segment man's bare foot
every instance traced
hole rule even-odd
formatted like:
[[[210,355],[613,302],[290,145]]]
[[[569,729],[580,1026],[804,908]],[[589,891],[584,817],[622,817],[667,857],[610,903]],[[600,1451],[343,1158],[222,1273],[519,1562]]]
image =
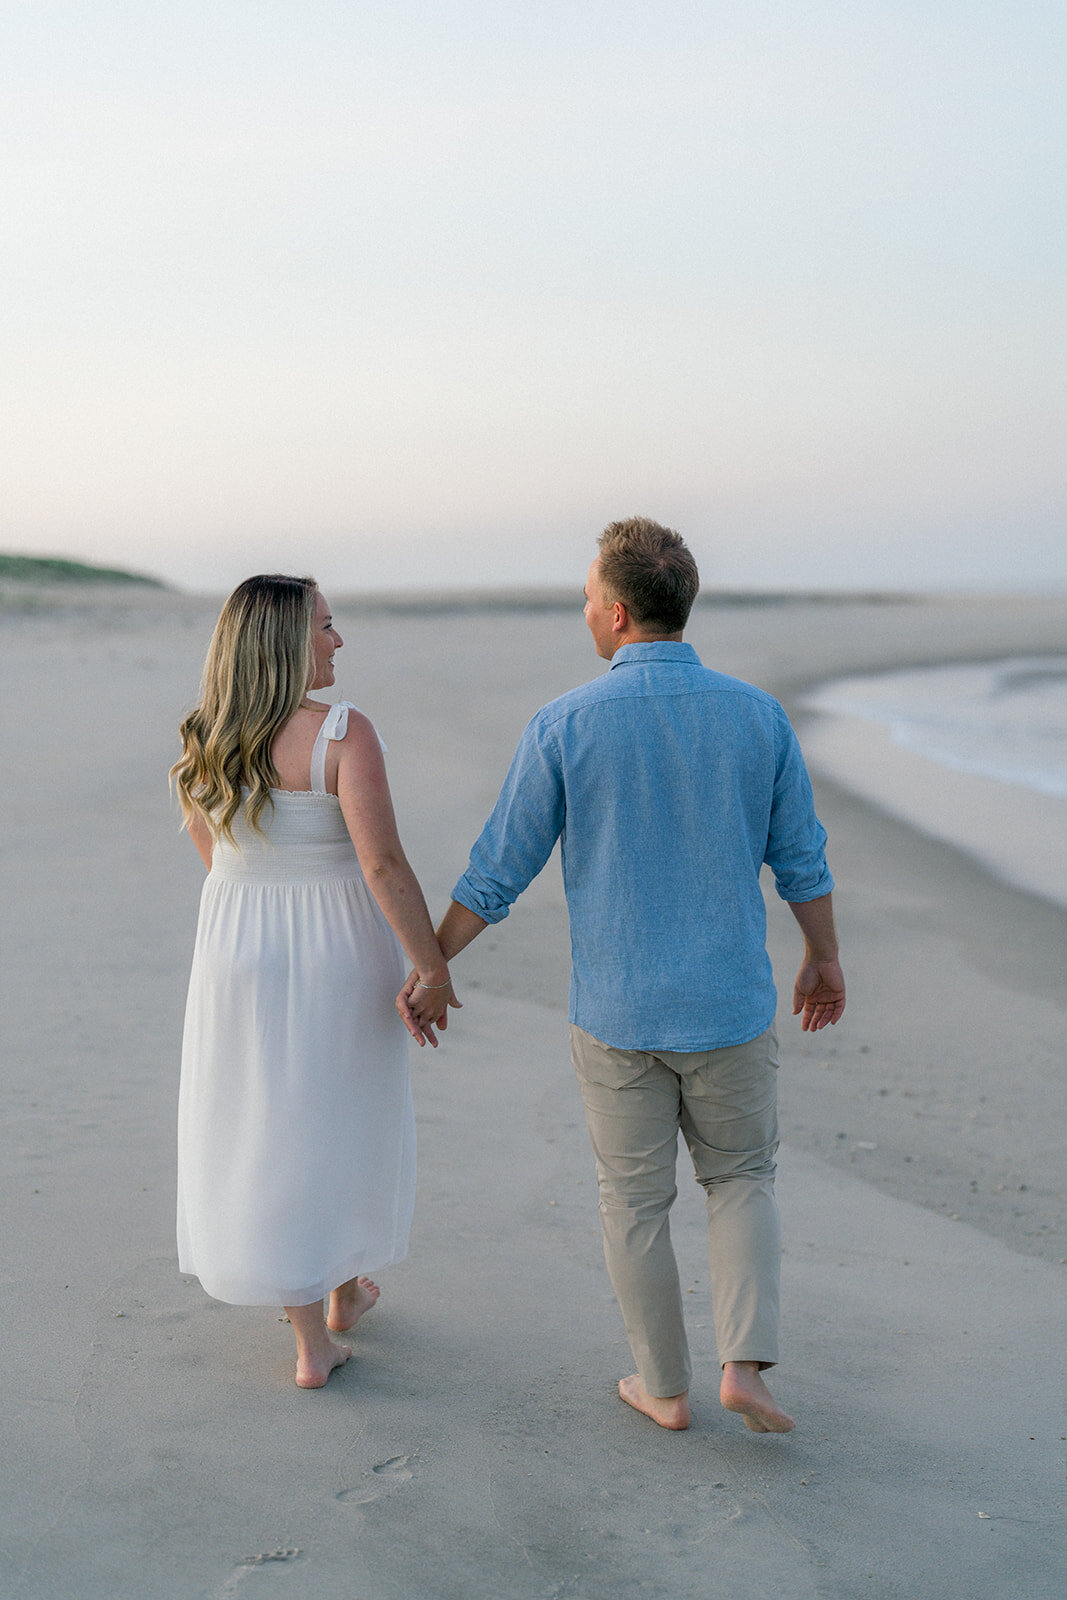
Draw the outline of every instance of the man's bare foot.
[[[303,1388],[318,1388],[324,1386],[333,1370],[348,1361],[352,1351],[347,1347],[327,1338],[314,1352],[303,1351],[298,1354],[296,1370],[296,1385]]]
[[[619,1381],[618,1390],[621,1398],[628,1404],[664,1428],[679,1431],[687,1429],[690,1425],[691,1417],[687,1390],[675,1396],[661,1397],[649,1395],[639,1374],[634,1374]]]
[[[351,1330],[363,1315],[376,1304],[380,1295],[380,1287],[368,1277],[361,1276],[340,1286],[331,1293],[326,1325],[333,1332],[345,1332]]]
[[[724,1408],[741,1415],[749,1429],[756,1432],[786,1433],[793,1430],[795,1423],[776,1403],[761,1375],[757,1362],[725,1362],[719,1398]]]

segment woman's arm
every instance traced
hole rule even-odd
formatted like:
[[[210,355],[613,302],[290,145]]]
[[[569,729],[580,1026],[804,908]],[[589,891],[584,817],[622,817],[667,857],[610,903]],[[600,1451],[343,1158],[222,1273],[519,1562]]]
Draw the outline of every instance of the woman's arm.
[[[210,829],[202,816],[198,813],[193,815],[186,824],[186,828],[202,859],[207,871],[211,869],[214,839]]]
[[[417,972],[419,982],[435,995],[442,1014],[448,1005],[459,1006],[452,990],[447,965],[438,943],[420,886],[406,858],[398,834],[384,762],[377,734],[368,719],[354,710],[349,712],[347,734],[338,744],[337,789],[341,809],[367,884]]]

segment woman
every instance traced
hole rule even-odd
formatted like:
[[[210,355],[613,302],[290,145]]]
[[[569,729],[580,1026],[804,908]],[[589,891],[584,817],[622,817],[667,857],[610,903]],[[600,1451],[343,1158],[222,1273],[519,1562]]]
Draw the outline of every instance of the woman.
[[[185,823],[208,869],[201,905],[186,1017],[179,1110],[178,1244],[180,1270],[198,1276],[209,1295],[234,1304],[283,1304],[297,1337],[296,1384],[319,1388],[351,1352],[330,1334],[351,1329],[380,1296],[369,1273],[406,1255],[414,1192],[414,1129],[405,1035],[393,1003],[406,974],[401,945],[424,990],[457,1006],[423,897],[398,838],[379,739],[367,718],[345,702],[330,707],[307,696],[334,683],[333,657],[342,642],[314,580],[269,574],[242,582],[224,605],[207,655],[200,703],[182,724],[183,754],[172,770]]]

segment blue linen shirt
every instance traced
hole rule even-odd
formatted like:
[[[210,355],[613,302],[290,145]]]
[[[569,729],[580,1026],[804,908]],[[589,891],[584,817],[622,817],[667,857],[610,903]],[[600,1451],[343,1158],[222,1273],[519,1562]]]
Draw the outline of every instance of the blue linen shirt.
[[[744,1043],[763,1033],[775,1017],[776,995],[766,947],[766,912],[758,877],[762,863],[769,863],[780,897],[794,904],[821,897],[834,887],[824,854],[826,834],[814,811],[811,786],[795,735],[780,704],[759,688],[704,668],[693,647],[680,641],[629,643],[618,650],[607,673],[546,705],[527,725],[501,791],[452,897],[490,924],[501,920],[560,843],[571,936],[570,1020],[605,1044],[624,1049],[690,1051]]]

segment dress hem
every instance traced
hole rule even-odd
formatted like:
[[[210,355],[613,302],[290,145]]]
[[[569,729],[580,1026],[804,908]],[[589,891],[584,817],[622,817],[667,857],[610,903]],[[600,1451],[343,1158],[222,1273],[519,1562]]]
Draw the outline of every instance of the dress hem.
[[[213,1288],[197,1270],[179,1258],[179,1273],[198,1279],[203,1289],[211,1298],[226,1304],[256,1306],[304,1306],[326,1299],[332,1290],[356,1277],[369,1274],[399,1263],[408,1255],[408,1245],[406,1241],[402,1248],[396,1248],[389,1254],[368,1259],[353,1258],[328,1272],[317,1284],[298,1289],[285,1289],[247,1286],[239,1288],[214,1279]]]

